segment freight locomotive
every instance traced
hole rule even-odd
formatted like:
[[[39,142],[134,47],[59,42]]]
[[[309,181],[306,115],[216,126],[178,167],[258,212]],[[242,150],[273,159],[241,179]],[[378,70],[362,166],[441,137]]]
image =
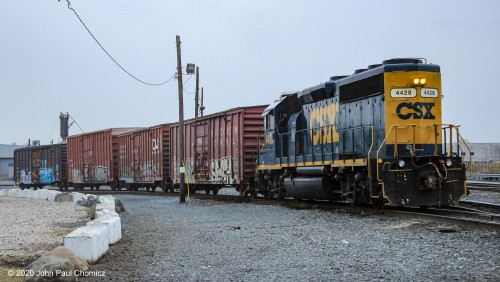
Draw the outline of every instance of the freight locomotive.
[[[184,170],[186,183],[191,191],[202,190],[216,194],[223,186],[233,186],[243,196],[260,194],[267,197],[341,201],[353,204],[369,204],[380,206],[386,203],[397,206],[442,206],[455,205],[467,194],[465,180],[466,165],[463,158],[467,149],[456,125],[442,123],[441,103],[442,99],[440,67],[419,58],[402,58],[389,60],[356,71],[353,75],[331,77],[329,81],[297,92],[284,93],[273,104],[235,108],[184,122],[185,148],[184,160],[177,159],[179,123],[168,123],[146,128],[116,128],[69,136],[66,144],[61,144],[21,149],[15,152],[15,179],[22,188],[31,187],[38,188],[49,183],[64,188],[73,187],[78,191],[88,186],[92,189],[107,185],[114,189],[136,190],[142,188],[153,191],[158,187],[165,191],[172,191],[179,188],[181,166]],[[55,154],[50,161],[44,156],[51,152]]]
[[[419,58],[386,59],[382,64],[371,65],[366,69],[356,70],[353,75],[331,77],[330,81],[293,93],[285,93],[263,112],[265,141],[259,155],[256,171],[256,188],[251,192],[273,197],[291,196],[297,199],[310,199],[348,202],[354,204],[369,204],[380,205],[385,202],[398,206],[439,206],[456,205],[460,199],[466,195],[465,173],[466,167],[462,159],[465,147],[453,151],[452,143],[462,139],[457,125],[443,124],[441,107],[442,97],[440,67]]]

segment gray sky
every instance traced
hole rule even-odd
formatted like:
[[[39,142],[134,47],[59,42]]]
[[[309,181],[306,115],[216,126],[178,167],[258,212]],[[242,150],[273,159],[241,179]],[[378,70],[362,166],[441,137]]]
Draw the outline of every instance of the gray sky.
[[[181,35],[183,65],[191,61],[200,67],[200,83],[205,89],[205,115],[230,108],[271,103],[284,91],[302,89],[325,81],[334,75],[352,74],[354,70],[395,57],[424,57],[441,66],[443,95],[443,122],[461,124],[461,133],[472,142],[500,142],[498,119],[500,56],[500,0],[471,1],[436,1],[432,0],[410,1],[390,0],[335,1],[259,0],[151,1],[71,0],[73,7],[101,43],[128,71],[148,82],[157,83],[170,78],[176,71],[175,35]],[[65,2],[32,0],[0,0],[0,71],[1,123],[0,144],[25,144],[28,138],[46,143],[59,140],[59,112],[69,112],[86,132],[113,127],[149,126],[178,120],[177,80],[173,80],[164,86],[152,87],[137,82],[120,70],[104,53],[92,39]],[[185,94],[185,118],[194,118],[194,95]],[[194,93],[195,81],[194,76],[185,85],[186,91]],[[77,126],[71,126],[70,134],[81,133]]]

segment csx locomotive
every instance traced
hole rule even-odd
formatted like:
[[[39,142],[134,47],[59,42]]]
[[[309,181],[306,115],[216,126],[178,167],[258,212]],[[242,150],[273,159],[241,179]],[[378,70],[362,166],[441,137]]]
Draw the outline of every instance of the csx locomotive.
[[[440,67],[419,58],[388,59],[381,64],[371,65],[366,69],[356,70],[353,75],[331,77],[330,81],[293,93],[286,93],[264,110],[264,143],[258,154],[256,173],[256,188],[253,192],[272,197],[292,196],[297,199],[311,199],[349,202],[353,204],[369,204],[380,205],[387,202],[396,206],[441,206],[456,205],[466,194],[464,154],[468,148],[460,148],[462,138],[456,125],[442,123],[442,97]],[[454,142],[459,144],[458,148],[453,147]]]

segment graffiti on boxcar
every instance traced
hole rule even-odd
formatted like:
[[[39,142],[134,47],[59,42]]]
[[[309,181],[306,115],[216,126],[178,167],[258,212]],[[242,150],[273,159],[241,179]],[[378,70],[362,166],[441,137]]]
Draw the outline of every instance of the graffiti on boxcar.
[[[71,181],[74,183],[83,183],[83,175],[80,170],[76,168],[71,171]]]
[[[29,184],[31,184],[31,171],[21,170],[20,173],[20,183]]]
[[[224,158],[212,160],[211,162],[210,179],[227,184],[234,184],[237,177],[237,175],[234,175],[235,171],[233,167],[233,159],[230,157],[222,157]]]
[[[55,182],[56,178],[54,174],[54,169],[52,168],[41,168],[39,172],[40,176],[40,180],[39,178],[40,183],[50,183]]]
[[[139,170],[140,172],[140,180],[154,180],[159,175],[159,171],[158,170],[159,166],[154,163],[153,161],[148,161],[150,162],[146,162],[140,166]]]
[[[121,181],[125,181],[125,183],[130,183],[134,182],[133,176],[133,172],[131,168],[132,166],[133,168],[133,163],[129,166],[121,166],[121,170],[120,175],[121,175],[120,179]]]
[[[98,166],[94,168],[94,180],[97,182],[107,182],[108,178],[108,171],[109,171],[108,167],[100,166]]]

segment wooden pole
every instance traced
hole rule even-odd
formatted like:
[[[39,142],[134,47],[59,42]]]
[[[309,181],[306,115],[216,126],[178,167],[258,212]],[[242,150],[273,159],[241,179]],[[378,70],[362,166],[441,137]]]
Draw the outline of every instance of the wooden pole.
[[[179,111],[179,123],[177,135],[178,135],[178,158],[177,160],[179,169],[180,199],[180,203],[185,203],[186,194],[185,181],[185,175],[183,163],[184,159],[184,123],[183,100],[183,90],[182,73],[181,50],[180,45],[181,43],[179,34],[176,37],[177,59],[177,71],[178,89]]]
[[[196,67],[196,83],[195,100],[195,118],[198,118],[199,112],[199,67]]]
[[[204,94],[203,88],[202,86],[201,93],[201,105],[200,110],[201,114],[200,112],[201,117],[203,117],[203,112],[205,108],[203,104]]]

